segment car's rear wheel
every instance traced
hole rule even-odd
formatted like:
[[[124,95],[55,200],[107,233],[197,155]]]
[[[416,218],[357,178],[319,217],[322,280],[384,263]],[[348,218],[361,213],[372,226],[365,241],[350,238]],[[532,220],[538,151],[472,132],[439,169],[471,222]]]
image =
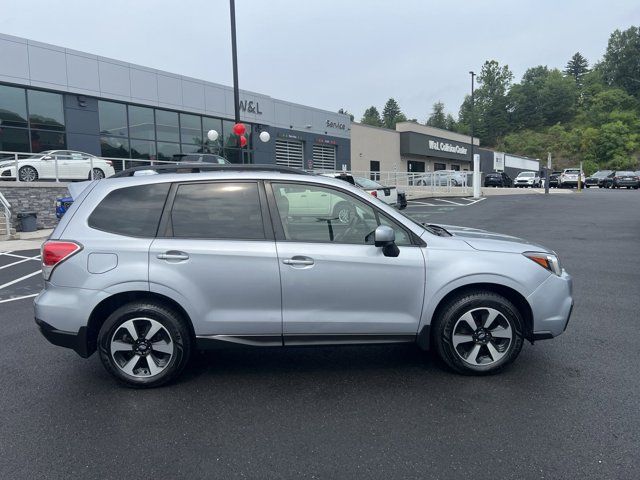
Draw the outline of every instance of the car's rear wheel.
[[[496,373],[515,360],[520,353],[523,343],[523,332],[524,322],[521,314],[512,302],[505,297],[489,291],[477,291],[457,296],[440,309],[437,317],[434,321],[433,338],[437,353],[448,366],[459,373],[471,375],[483,375]]]
[[[133,302],[119,308],[110,315],[101,327],[98,337],[99,354],[104,367],[110,373],[119,381],[129,387],[140,388],[156,387],[174,380],[184,368],[190,356],[191,348],[191,337],[185,321],[178,313],[163,305],[149,302]]]
[[[104,179],[105,177],[105,173],[99,168],[94,168],[93,171],[93,179],[95,180]],[[88,178],[90,181],[91,179],[91,173],[90,171]]]
[[[37,171],[34,167],[26,165],[20,168],[19,171],[19,177],[20,181],[25,182],[33,182],[38,180],[39,176]]]

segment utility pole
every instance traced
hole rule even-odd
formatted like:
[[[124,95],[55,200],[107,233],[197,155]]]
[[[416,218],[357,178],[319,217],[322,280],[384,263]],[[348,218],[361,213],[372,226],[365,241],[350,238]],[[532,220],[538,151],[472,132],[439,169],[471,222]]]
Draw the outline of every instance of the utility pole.
[[[481,197],[481,190],[480,185],[481,181],[480,174],[480,162],[479,155],[474,154],[474,139],[475,117],[474,88],[474,79],[476,74],[472,71],[470,71],[471,79],[471,153],[471,160],[473,163],[473,197],[477,199]]]
[[[471,129],[470,127],[471,133],[471,162],[474,158],[474,138],[475,118],[475,114],[474,91],[474,78],[476,74],[472,71],[468,72],[471,76]]]
[[[234,95],[234,102],[235,122],[236,124],[240,123],[240,114],[238,76],[237,55],[236,32],[235,9],[235,0],[230,0],[231,37],[232,43],[232,53],[233,73]]]
[[[545,179],[545,194],[548,195],[549,193],[549,180],[551,172],[551,152],[548,152],[548,154]]]

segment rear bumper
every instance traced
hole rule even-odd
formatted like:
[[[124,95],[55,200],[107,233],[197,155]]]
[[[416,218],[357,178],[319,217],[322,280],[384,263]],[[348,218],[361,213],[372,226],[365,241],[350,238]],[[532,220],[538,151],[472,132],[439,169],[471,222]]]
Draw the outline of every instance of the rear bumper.
[[[574,303],[572,295],[572,278],[564,269],[561,276],[551,274],[528,298],[533,314],[533,340],[551,338],[559,335],[566,330],[573,307]]]
[[[41,333],[48,341],[54,345],[72,349],[82,357],[86,358],[90,356],[87,346],[87,327],[81,327],[78,332],[69,332],[55,329],[54,327],[43,321],[35,317],[35,321],[39,328]]]

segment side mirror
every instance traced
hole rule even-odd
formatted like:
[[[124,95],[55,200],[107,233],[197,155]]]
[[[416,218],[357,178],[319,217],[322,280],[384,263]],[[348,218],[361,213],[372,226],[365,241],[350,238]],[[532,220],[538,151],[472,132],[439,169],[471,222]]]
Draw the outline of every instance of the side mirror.
[[[44,160],[51,160],[53,157],[49,155],[47,155],[41,158]]]
[[[374,235],[374,243],[376,247],[382,247],[382,251],[385,256],[392,257],[397,257],[400,253],[399,249],[395,243],[395,231],[391,228],[385,225],[381,225],[376,228]]]

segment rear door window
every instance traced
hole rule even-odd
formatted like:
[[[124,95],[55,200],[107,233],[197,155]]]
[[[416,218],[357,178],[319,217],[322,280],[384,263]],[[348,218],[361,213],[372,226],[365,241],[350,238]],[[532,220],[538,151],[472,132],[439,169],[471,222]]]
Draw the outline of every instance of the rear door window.
[[[207,183],[182,184],[178,186],[170,217],[170,225],[173,237],[200,239],[218,239],[261,240],[266,239],[257,182],[213,182]]]
[[[105,197],[90,215],[88,221],[90,227],[107,232],[129,236],[140,237],[155,237],[158,226],[170,185],[169,183],[160,183],[158,184],[140,185],[118,189],[111,192]]]

